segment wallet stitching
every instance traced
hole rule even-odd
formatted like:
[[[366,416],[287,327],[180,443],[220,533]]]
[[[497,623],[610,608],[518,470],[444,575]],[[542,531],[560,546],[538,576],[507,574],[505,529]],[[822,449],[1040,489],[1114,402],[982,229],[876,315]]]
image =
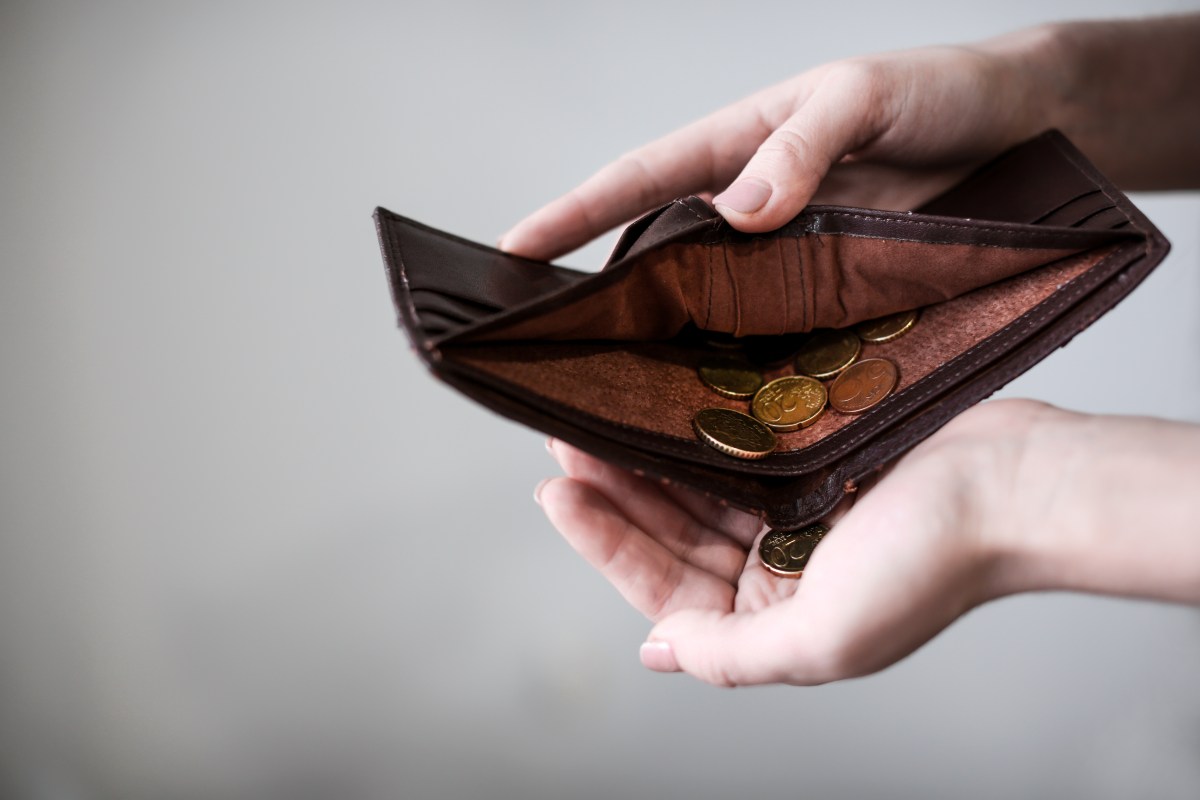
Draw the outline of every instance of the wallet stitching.
[[[673,204],[681,206],[688,211],[698,220],[702,222],[707,222],[708,220],[700,215],[697,211],[681,199],[678,198],[673,201]]]
[[[1000,232],[1017,234],[1035,239],[1069,235],[1065,230],[1034,230],[1025,227],[1017,230],[1004,226],[999,226],[983,221],[974,225],[963,225],[936,221],[907,219],[899,217],[890,217],[843,211],[822,211],[812,216],[813,223],[824,217],[839,217],[914,226],[955,230]],[[812,233],[842,233],[846,235],[862,235],[857,233],[825,232],[808,229]],[[1022,249],[1008,245],[989,245],[985,244],[979,246],[1007,247],[1009,249]],[[867,238],[893,238],[869,236]],[[974,245],[976,243],[962,243]]]

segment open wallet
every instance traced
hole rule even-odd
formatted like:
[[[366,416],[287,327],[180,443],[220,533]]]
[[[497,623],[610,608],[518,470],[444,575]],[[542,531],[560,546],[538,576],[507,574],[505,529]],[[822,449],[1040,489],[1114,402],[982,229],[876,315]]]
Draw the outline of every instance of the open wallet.
[[[444,382],[490,409],[628,469],[696,489],[759,513],[775,530],[797,530],[823,517],[864,479],[1061,346],[1124,298],[1164,257],[1170,245],[1141,212],[1058,132],[1049,131],[1004,153],[916,211],[902,212],[811,205],[779,230],[755,235],[736,231],[699,197],[680,198],[629,225],[601,272],[586,272],[519,257],[451,235],[382,209],[376,211],[378,233],[399,320],[420,359]],[[700,441],[691,421],[707,408],[747,409],[747,402],[718,395],[698,377],[697,368],[718,346],[738,348],[769,380],[795,372],[788,355],[809,330],[841,328],[910,309],[921,309],[918,323],[894,341],[861,344],[860,359],[883,357],[894,364],[899,377],[889,395],[860,414],[828,409],[808,427],[778,434],[774,452],[755,460],[732,457]],[[464,431],[464,456],[487,458],[470,448],[471,435]]]

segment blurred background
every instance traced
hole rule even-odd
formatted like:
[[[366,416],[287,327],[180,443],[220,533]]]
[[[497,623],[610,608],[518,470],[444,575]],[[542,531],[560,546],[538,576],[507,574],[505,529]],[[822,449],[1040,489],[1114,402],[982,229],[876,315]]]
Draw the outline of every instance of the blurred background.
[[[555,470],[538,434],[489,414],[428,377],[397,330],[370,215],[376,204],[485,243],[619,154],[763,86],[828,60],[878,50],[970,40],[1046,20],[1194,10],[1200,3],[1048,0],[995,3],[475,3],[5,2],[0,7],[0,798],[587,798],[664,796],[965,797],[1197,798],[1200,785],[1200,610],[1068,594],[1013,597],[975,611],[907,660],[877,676],[824,687],[725,691],[641,669],[636,650],[650,626],[560,541],[530,498],[535,483]],[[1167,261],[1122,306],[1004,391],[1080,409],[1200,420],[1200,194],[1138,194],[1134,199],[1175,245]],[[612,236],[564,260],[573,266],[598,267]]]

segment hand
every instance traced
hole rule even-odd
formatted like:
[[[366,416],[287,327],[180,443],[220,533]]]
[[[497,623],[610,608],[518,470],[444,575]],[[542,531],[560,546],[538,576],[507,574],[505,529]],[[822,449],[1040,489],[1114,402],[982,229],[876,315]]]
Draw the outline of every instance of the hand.
[[[1008,147],[1051,127],[1061,129],[1102,171],[1127,190],[1200,187],[1200,107],[1195,76],[1200,72],[1200,13],[1172,17],[1067,23],[1037,27],[967,46],[936,47],[850,59],[823,65],[747,98],[619,158],[573,190],[524,219],[502,238],[500,248],[533,258],[552,259],[658,205],[682,195],[719,193],[712,202],[733,227],[750,233],[777,229],[811,202],[908,211],[953,184],[974,167]]]
[[[643,647],[643,661],[653,669],[685,672],[710,683],[726,686],[774,682],[815,684],[877,671],[905,656],[971,608],[1003,591],[1004,533],[1016,523],[1010,491],[1031,430],[1039,421],[1067,413],[1030,401],[1001,401],[978,406],[959,416],[852,497],[812,557],[801,580],[775,577],[760,564],[755,546],[763,528],[760,518],[684,489],[630,474],[556,440],[550,448],[568,476],[543,482],[537,496],[549,518],[575,549],[604,574],[630,603],[657,624]],[[1023,513],[1040,513],[1026,503]]]
[[[907,655],[967,611],[988,600],[1021,591],[1063,589],[1200,604],[1200,494],[1168,488],[1200,486],[1200,426],[1148,418],[1084,415],[1023,399],[988,402],[964,412],[865,485],[838,510],[800,580],[774,577],[759,564],[755,545],[763,527],[759,518],[687,490],[633,475],[556,441],[551,450],[568,475],[542,482],[536,495],[552,523],[635,607],[656,623],[641,651],[644,664],[655,670],[685,672],[717,686],[768,683],[815,684],[875,672]]]
[[[945,189],[988,157],[1049,127],[1042,97],[1047,81],[1035,68],[1045,34],[1032,30],[973,46],[929,48],[836,62],[815,69],[753,95],[620,158],[579,186],[522,221],[501,239],[501,248],[530,257],[551,260],[615,226],[680,195],[716,192],[735,182],[712,202],[735,228],[749,232],[771,231],[792,218],[810,201],[905,211]]]

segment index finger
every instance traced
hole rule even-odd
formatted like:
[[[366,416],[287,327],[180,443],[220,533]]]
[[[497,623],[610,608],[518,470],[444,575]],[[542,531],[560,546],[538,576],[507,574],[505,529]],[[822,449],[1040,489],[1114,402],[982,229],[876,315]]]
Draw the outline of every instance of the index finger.
[[[575,249],[608,230],[676,197],[715,187],[735,177],[772,129],[756,106],[754,97],[727,107],[626,154],[599,170],[579,186],[525,218],[501,238],[500,248],[529,258],[548,260]]]

